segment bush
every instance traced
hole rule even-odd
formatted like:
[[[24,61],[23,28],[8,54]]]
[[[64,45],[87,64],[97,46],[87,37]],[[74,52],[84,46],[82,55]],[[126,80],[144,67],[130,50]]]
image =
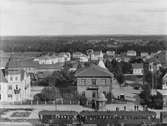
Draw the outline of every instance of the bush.
[[[144,91],[143,91],[139,94],[140,98],[140,104],[142,105],[146,105],[150,108],[157,109],[162,109],[163,105],[163,96],[158,92],[157,91],[157,95],[153,95],[153,97],[150,92],[150,89],[145,88]]]
[[[80,101],[80,105],[81,105],[85,106],[87,102],[87,98],[84,96],[80,96],[79,101]]]
[[[52,101],[56,99],[57,98],[61,98],[60,92],[58,88],[54,87],[48,87],[44,88],[41,92],[41,93],[35,95],[34,98],[35,101]]]

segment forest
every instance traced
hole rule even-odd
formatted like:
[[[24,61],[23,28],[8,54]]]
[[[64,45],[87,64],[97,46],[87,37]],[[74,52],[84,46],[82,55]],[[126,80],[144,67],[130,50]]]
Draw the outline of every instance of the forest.
[[[87,49],[92,49],[96,51],[103,50],[101,51],[113,50],[117,52],[118,53],[125,52],[128,50],[135,50],[140,53],[141,52],[150,52],[148,53],[159,51],[157,50],[162,50],[166,49],[167,45],[166,46],[167,41],[166,37],[162,36],[152,36],[154,37],[145,36],[133,37],[135,36],[122,37],[116,36],[115,38],[111,36],[101,36],[94,37],[96,36],[89,37],[91,36],[85,37],[87,36],[77,37],[73,36],[69,37],[42,37],[38,36],[34,37],[27,36],[29,37],[23,37],[16,36],[18,37],[0,37],[0,49],[5,51],[8,52],[24,52],[28,51],[47,52],[72,52],[79,51],[85,53]]]

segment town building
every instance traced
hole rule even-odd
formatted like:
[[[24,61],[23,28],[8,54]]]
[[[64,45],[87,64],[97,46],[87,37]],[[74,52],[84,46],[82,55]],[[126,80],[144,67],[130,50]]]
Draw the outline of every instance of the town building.
[[[149,53],[147,52],[141,52],[140,55],[143,59],[143,57],[148,57],[149,55]]]
[[[88,62],[88,56],[85,54],[80,52],[76,52],[72,54],[73,61],[74,60],[76,60],[82,62]]]
[[[103,62],[104,61],[100,61],[98,65],[91,64],[89,67],[84,68],[81,70],[77,71],[75,77],[76,75],[77,81],[77,90],[79,94],[84,95],[90,100],[96,99],[98,92],[103,92],[105,95],[111,92],[112,86],[112,81],[114,77],[114,75],[110,72],[109,71],[105,66]]]
[[[110,56],[114,56],[113,57],[115,56],[115,51],[106,51],[106,54]]]
[[[133,74],[134,75],[143,75],[144,70],[143,65],[142,63],[134,63],[136,64],[132,64]]]
[[[34,57],[34,61],[36,61],[40,64],[51,64],[62,63],[68,61],[70,61],[71,57],[70,53],[57,53],[59,54],[54,54],[50,56],[51,55],[45,55],[35,58]]]
[[[163,76],[162,81],[162,89],[167,89],[167,73]]]
[[[102,51],[93,51],[93,53],[88,54],[89,59],[95,61],[102,60],[104,55]]]
[[[133,50],[128,50],[127,52],[127,56],[135,56],[133,57],[137,56],[137,52]]]
[[[23,70],[12,70],[14,71],[9,71],[3,72],[5,71],[0,71],[0,101],[3,102],[20,102],[30,99],[31,88],[30,81],[30,75],[28,74]]]
[[[167,50],[161,50],[163,51],[159,51],[153,54],[147,59],[146,60],[147,63],[148,61],[150,68],[149,70],[151,70],[149,71],[153,70],[153,64],[155,68],[156,65],[157,69],[157,70],[161,67],[167,68]]]

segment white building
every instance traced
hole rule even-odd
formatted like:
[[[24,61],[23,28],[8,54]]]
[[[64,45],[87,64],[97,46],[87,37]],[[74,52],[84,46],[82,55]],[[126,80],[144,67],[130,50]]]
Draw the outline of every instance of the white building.
[[[141,52],[140,55],[142,57],[148,57],[150,55],[146,52]]]
[[[141,63],[134,63],[136,64],[132,64],[133,72],[134,75],[143,75],[144,67],[143,69],[143,64]]]
[[[127,51],[127,56],[137,56],[137,55],[136,51],[132,50],[128,50],[130,51]]]
[[[81,62],[88,62],[88,56],[87,55],[80,52],[74,52],[72,55],[73,59],[77,60]]]
[[[104,55],[102,51],[96,51],[94,52],[89,54],[89,59],[92,60],[102,60]]]
[[[70,53],[58,53],[60,54],[50,55],[52,56],[46,55],[42,56],[34,59],[34,61],[36,61],[40,64],[51,64],[62,63],[66,61],[70,61],[71,60],[71,56]]]
[[[0,71],[0,97],[1,95],[0,100],[2,102],[21,102],[25,100],[30,99],[31,86],[30,83],[30,75],[25,72],[26,71],[20,70],[16,70],[12,71],[7,71],[4,75],[4,72]]]

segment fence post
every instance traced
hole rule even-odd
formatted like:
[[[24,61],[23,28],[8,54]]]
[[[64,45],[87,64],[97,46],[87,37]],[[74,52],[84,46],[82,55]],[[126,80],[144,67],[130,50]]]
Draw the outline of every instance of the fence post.
[[[71,104],[71,99],[70,101],[70,106]]]
[[[32,106],[33,102],[31,99],[31,104]]]
[[[46,105],[46,100],[45,103]]]
[[[61,101],[61,104],[63,104],[63,98]]]

